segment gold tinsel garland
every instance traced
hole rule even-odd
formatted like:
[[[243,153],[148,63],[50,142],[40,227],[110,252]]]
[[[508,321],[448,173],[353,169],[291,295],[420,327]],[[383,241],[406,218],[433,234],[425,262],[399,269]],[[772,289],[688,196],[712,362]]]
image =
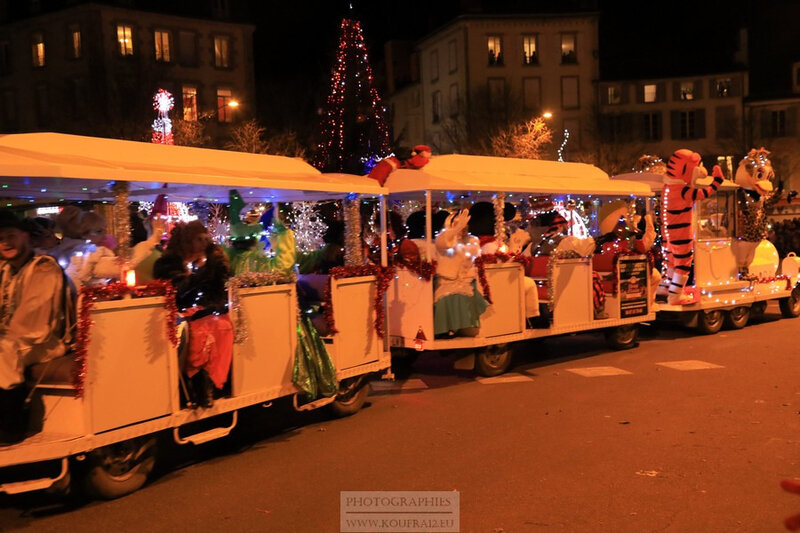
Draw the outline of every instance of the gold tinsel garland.
[[[267,271],[265,272],[249,272],[243,273],[229,279],[227,283],[227,287],[230,292],[230,309],[232,320],[234,327],[234,344],[241,344],[245,341],[248,335],[248,326],[242,314],[241,309],[240,288],[260,287],[280,284],[293,283],[297,280],[295,275],[277,271]]]
[[[116,255],[123,261],[127,261],[130,257],[130,231],[129,186],[128,182],[122,181],[116,181],[112,187],[115,196],[113,208],[113,235],[117,242]]]
[[[504,219],[505,203],[505,192],[498,192],[493,198],[492,202],[494,210],[495,222],[494,226],[495,232],[495,238],[500,246],[501,245],[506,242],[505,217]]]
[[[344,243],[345,249],[344,254],[345,266],[359,266],[363,264],[363,249],[361,243],[360,201],[357,196],[353,195],[347,198],[343,203],[344,221]]]

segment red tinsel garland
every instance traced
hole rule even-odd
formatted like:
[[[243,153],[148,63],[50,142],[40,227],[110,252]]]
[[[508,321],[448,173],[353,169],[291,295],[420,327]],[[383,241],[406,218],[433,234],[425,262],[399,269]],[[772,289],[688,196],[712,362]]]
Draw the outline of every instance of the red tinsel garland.
[[[787,275],[776,275],[776,276],[757,278],[750,279],[751,282],[760,284],[772,282],[786,280],[786,290],[790,290],[792,288],[791,283],[791,277]]]
[[[405,269],[415,274],[426,281],[431,281],[436,272],[437,263],[435,261],[431,262],[419,260],[421,261],[409,262],[404,262],[398,261],[396,265],[397,267]]]
[[[374,275],[377,279],[377,287],[376,296],[373,304],[376,316],[374,323],[375,331],[380,338],[384,337],[385,333],[384,329],[385,317],[383,302],[384,295],[396,271],[393,266],[384,267],[377,265],[362,265],[360,266],[344,266],[331,268],[325,288],[324,299],[324,315],[331,334],[337,333],[333,311],[331,289],[331,279],[336,279]]]
[[[167,331],[170,342],[176,347],[178,343],[177,330],[177,320],[178,312],[175,300],[175,290],[170,281],[156,280],[142,286],[130,287],[121,281],[102,286],[85,286],[80,289],[81,300],[78,316],[77,329],[73,352],[76,364],[73,376],[73,383],[76,390],[76,396],[80,398],[84,393],[84,383],[87,371],[87,355],[91,329],[93,323],[91,315],[95,303],[101,301],[118,300],[129,294],[135,298],[159,296],[165,296],[165,306],[167,310]]]
[[[528,271],[531,267],[533,262],[533,257],[519,254],[508,254],[500,252],[492,254],[483,254],[474,259],[474,264],[477,268],[478,280],[481,286],[484,298],[491,304],[491,293],[488,281],[486,277],[485,264],[496,264],[500,262],[504,263],[510,261],[522,264],[524,271]]]

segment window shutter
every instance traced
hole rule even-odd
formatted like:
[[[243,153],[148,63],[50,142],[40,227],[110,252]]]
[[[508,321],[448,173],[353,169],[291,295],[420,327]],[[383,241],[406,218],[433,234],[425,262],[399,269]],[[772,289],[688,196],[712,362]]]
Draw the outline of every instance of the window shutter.
[[[680,101],[681,85],[681,83],[676,81],[672,83],[672,89],[673,87],[672,96],[672,100],[675,101]]]
[[[680,139],[680,111],[670,111],[670,120],[671,138],[674,140]]]
[[[644,84],[637,84],[636,87],[636,103],[640,103],[638,104],[644,103]]]
[[[694,81],[694,89],[693,96],[696,101],[703,98],[703,79],[698,79]]]
[[[731,77],[731,83],[730,87],[729,96],[738,97],[742,95],[742,91],[740,79],[739,77]]]
[[[621,104],[628,104],[630,101],[630,93],[632,86],[626,83],[620,84]]]
[[[657,87],[656,102],[662,102],[667,101],[666,94],[667,87],[665,82],[661,82],[656,84]]]
[[[793,106],[786,109],[786,136],[794,136],[797,130],[796,126],[797,122],[797,107]]]
[[[771,112],[767,109],[761,110],[761,138],[768,138],[772,136],[771,127]]]
[[[706,137],[705,118],[705,109],[698,109],[694,111],[695,119],[695,138],[702,139]]]

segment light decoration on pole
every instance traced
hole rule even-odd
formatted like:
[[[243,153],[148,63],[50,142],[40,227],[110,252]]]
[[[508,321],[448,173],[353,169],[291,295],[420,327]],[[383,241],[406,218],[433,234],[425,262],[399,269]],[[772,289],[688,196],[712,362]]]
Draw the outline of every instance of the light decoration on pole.
[[[166,221],[168,225],[173,225],[179,222],[188,222],[198,220],[198,216],[191,214],[189,205],[182,202],[167,202],[167,213],[161,215],[161,218]],[[152,212],[154,206],[154,202],[144,201],[139,201],[139,210],[144,212],[149,216]]]
[[[295,234],[295,238],[297,249],[304,253],[315,251],[321,249],[324,245],[323,235],[327,229],[327,225],[323,220],[314,202],[293,202],[291,205],[292,209],[291,218],[291,227]]]
[[[386,120],[386,110],[374,85],[374,81],[360,22],[345,18],[341,22],[337,56],[331,78],[331,86],[321,121],[321,138],[314,161],[316,167],[327,172],[348,172],[362,174],[369,172],[364,168],[389,154],[391,138],[389,126]]]
[[[563,136],[564,136],[563,140],[558,150],[558,161],[560,162],[564,162],[563,153],[566,146],[568,142],[569,138],[570,135],[569,130],[565,129],[564,132]]]
[[[158,116],[154,121],[152,125],[153,130],[152,143],[174,145],[172,130],[172,124],[168,114],[174,107],[174,99],[171,93],[163,89],[159,89],[153,98],[153,108],[157,111]]]

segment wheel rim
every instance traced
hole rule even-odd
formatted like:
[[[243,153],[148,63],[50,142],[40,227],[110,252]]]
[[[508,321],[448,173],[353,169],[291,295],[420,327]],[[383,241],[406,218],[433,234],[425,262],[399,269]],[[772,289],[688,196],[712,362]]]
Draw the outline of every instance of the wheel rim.
[[[136,467],[145,461],[150,457],[151,444],[146,442],[129,441],[105,447],[97,451],[100,457],[99,464],[108,475],[118,481],[124,481],[131,478],[135,473]]]
[[[336,397],[336,401],[341,404],[346,405],[352,404],[358,400],[358,393],[364,388],[359,386],[360,379],[355,379],[346,384],[341,385]]]
[[[708,328],[712,329],[721,323],[722,319],[722,315],[721,311],[716,310],[705,313],[705,322]]]
[[[740,322],[746,318],[748,310],[744,307],[738,307],[731,310],[730,313],[731,319],[735,322]]]
[[[500,369],[505,365],[508,354],[507,350],[500,349],[498,350],[487,350],[483,357],[486,366],[495,369]]]
[[[618,327],[617,332],[617,341],[621,344],[629,344],[633,342],[635,337],[636,331],[636,327],[629,325],[627,326],[622,326]]]

